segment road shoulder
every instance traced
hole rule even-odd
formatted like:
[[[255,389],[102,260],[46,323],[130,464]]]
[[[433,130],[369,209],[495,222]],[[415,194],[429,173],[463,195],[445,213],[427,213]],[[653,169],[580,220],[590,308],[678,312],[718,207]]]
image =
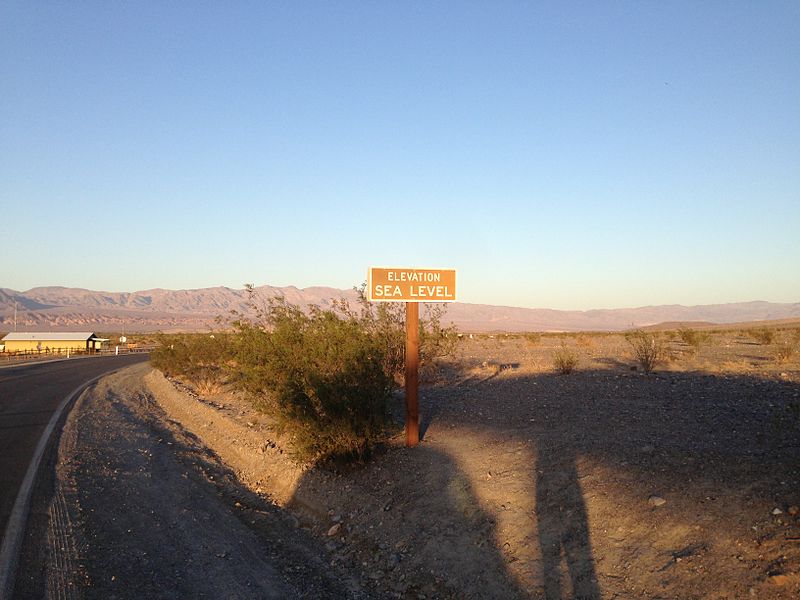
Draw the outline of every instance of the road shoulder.
[[[296,527],[293,519],[273,505],[241,486],[235,475],[193,436],[166,418],[143,381],[150,366],[138,365],[101,379],[82,396],[68,418],[62,435],[48,495],[46,482],[42,483],[29,537],[44,536],[39,551],[29,549],[35,539],[28,539],[27,558],[40,559],[40,569],[29,563],[17,581],[16,598],[50,597],[159,598],[213,597],[242,598],[340,598],[364,596],[343,575],[328,569],[322,552],[308,533]]]

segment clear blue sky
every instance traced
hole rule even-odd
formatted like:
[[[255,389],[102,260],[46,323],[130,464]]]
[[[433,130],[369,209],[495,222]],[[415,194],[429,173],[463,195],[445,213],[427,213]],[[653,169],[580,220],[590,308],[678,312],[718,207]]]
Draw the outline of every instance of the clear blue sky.
[[[462,301],[520,306],[580,309],[673,303],[696,304],[753,300],[800,302],[800,2],[325,2],[4,2],[0,6],[0,286],[21,290],[45,284],[117,291],[244,284],[351,287],[364,281],[369,265],[456,267]]]

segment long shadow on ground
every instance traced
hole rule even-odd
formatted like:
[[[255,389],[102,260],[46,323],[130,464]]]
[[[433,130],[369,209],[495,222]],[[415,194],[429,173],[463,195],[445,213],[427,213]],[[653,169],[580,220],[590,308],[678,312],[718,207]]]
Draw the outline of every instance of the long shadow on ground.
[[[601,466],[603,474],[612,473],[616,480],[595,482],[595,488],[618,498],[625,506],[649,515],[648,498],[658,506],[664,496],[670,503],[663,513],[676,515],[672,521],[654,525],[655,532],[640,535],[659,535],[659,527],[676,529],[685,520],[705,525],[717,516],[730,518],[718,532],[746,538],[749,530],[759,529],[754,544],[775,555],[775,560],[750,565],[761,579],[800,567],[800,555],[796,547],[783,543],[784,530],[770,521],[766,508],[800,505],[800,385],[787,381],[735,375],[667,374],[645,375],[610,371],[589,371],[568,375],[500,376],[473,385],[426,389],[420,411],[430,419],[429,436],[438,428],[463,426],[509,443],[518,443],[536,457],[530,469],[535,510],[540,577],[533,589],[550,600],[572,597],[601,598],[595,566],[598,560],[591,536],[611,523],[589,523],[577,463]],[[663,555],[662,576],[652,579],[668,591],[677,578],[675,565],[694,552],[713,552],[713,541],[702,541],[661,551]],[[703,575],[710,581],[732,586],[736,593],[748,593],[746,582],[741,589],[721,571]],[[636,570],[637,554],[633,550],[627,564]],[[751,528],[753,515],[765,515],[765,519]],[[658,552],[651,547],[638,558]]]

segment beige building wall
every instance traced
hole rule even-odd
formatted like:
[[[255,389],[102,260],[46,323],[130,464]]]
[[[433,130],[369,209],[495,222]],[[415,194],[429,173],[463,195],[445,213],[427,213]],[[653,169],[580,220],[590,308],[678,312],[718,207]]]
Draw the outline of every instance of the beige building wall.
[[[65,353],[68,348],[71,351],[87,350],[87,340],[57,340],[8,340],[4,342],[6,352],[31,351],[45,351],[49,348],[50,351],[56,351],[60,350]],[[98,342],[97,346],[99,349],[100,345]]]

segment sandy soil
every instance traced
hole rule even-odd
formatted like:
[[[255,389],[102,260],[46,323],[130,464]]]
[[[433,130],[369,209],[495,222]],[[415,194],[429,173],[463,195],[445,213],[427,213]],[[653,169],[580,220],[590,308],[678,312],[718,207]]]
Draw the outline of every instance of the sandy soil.
[[[223,586],[200,588],[209,595],[231,589],[230,597],[271,597],[253,590],[279,589],[290,598],[305,591],[309,597],[382,596],[405,598],[607,598],[612,599],[795,598],[800,594],[800,364],[774,362],[770,348],[731,333],[705,342],[698,353],[673,341],[672,358],[649,377],[630,369],[634,363],[621,336],[493,337],[466,339],[439,378],[421,391],[424,440],[418,448],[405,449],[400,435],[365,468],[339,475],[294,464],[268,421],[234,393],[198,394],[189,383],[170,382],[156,372],[135,369],[108,382],[73,412],[73,433],[65,433],[59,479],[77,543],[73,572],[82,574],[85,595],[99,597],[200,597],[188,584],[197,579]],[[563,342],[580,356],[578,371],[564,376],[553,373],[552,350]]]

